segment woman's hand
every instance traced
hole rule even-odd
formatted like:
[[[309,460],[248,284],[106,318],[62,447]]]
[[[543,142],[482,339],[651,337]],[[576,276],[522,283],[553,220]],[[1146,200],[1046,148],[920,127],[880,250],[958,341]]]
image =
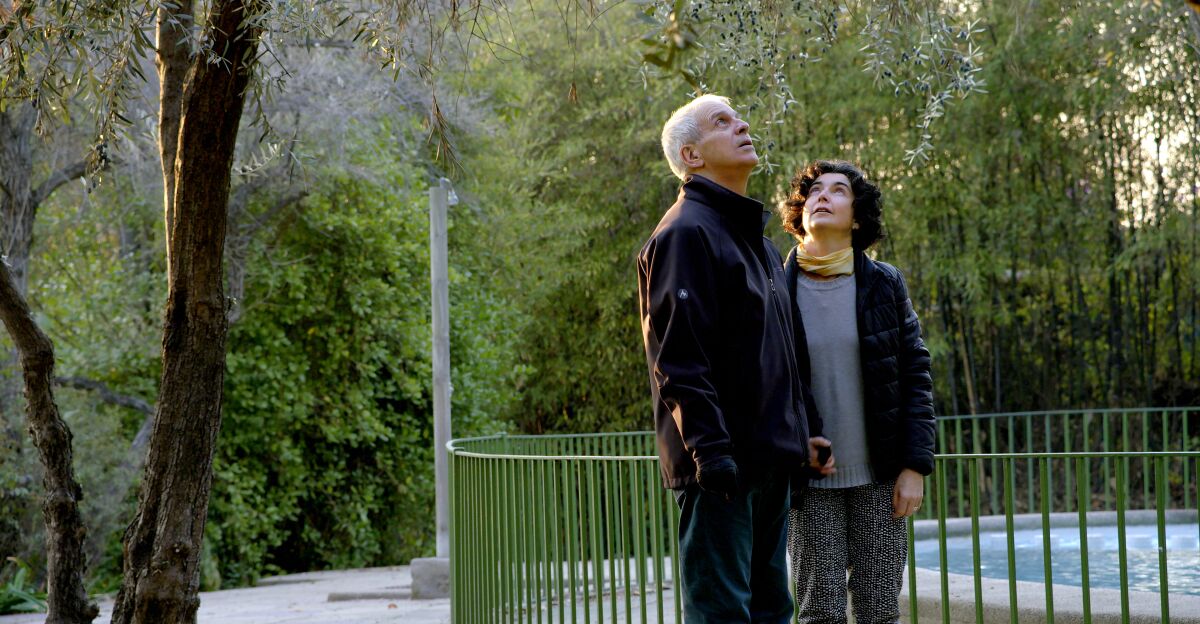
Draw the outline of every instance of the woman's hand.
[[[830,449],[829,458],[824,465],[820,465],[818,457],[818,447],[823,447],[831,449],[831,441],[823,437],[818,436],[809,438],[808,446],[810,453],[810,462],[809,467],[823,476],[836,473],[835,460]]]
[[[893,503],[894,509],[893,518],[901,518],[914,515],[920,509],[923,499],[923,476],[912,469],[905,468],[898,476],[894,486],[893,497]]]

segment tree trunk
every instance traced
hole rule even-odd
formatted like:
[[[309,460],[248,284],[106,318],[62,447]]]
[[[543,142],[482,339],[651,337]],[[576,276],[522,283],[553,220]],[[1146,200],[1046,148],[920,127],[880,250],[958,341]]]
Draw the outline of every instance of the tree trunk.
[[[62,184],[87,173],[86,161],[79,161],[55,172],[38,186],[33,185],[36,109],[21,102],[0,114],[0,244],[5,257],[0,287],[4,320],[15,347],[0,359],[0,420],[3,424],[0,441],[3,457],[15,456],[19,451],[19,418],[14,408],[21,383],[16,374],[18,363],[23,367],[28,427],[45,469],[46,498],[42,508],[47,528],[48,594],[49,622],[90,622],[97,614],[95,606],[89,602],[81,581],[86,561],[81,547],[86,532],[76,506],[82,495],[72,469],[71,432],[58,415],[51,388],[54,363],[52,345],[30,316],[26,301],[34,225],[39,206]],[[0,552],[9,552],[13,546],[0,537]],[[5,505],[22,505],[18,500],[4,500]],[[8,497],[0,491],[0,500]]]
[[[949,364],[948,369],[951,400],[951,413],[955,415],[961,414],[957,386],[957,357],[959,348],[956,339],[956,333],[951,326],[951,301],[948,295],[950,288],[948,284],[948,280],[942,279],[942,285],[939,289],[940,309],[939,315],[942,321],[943,331],[950,348],[950,352],[946,360]],[[955,452],[959,452],[956,448]]]
[[[224,54],[225,64],[209,64],[203,55],[193,56],[183,88],[179,134],[174,162],[163,162],[164,176],[174,176],[171,230],[168,235],[169,289],[164,321],[163,372],[137,513],[124,537],[124,574],[112,622],[122,624],[194,623],[199,602],[199,562],[212,478],[212,462],[220,424],[227,327],[223,289],[222,261],[233,156],[247,86],[257,53],[259,30],[253,19],[260,10],[257,0],[216,0],[210,9],[209,24],[212,49]]]
[[[23,296],[27,291],[27,268],[32,240],[33,219],[35,210],[32,180],[34,123],[36,119],[36,111],[32,106],[19,104],[0,114],[0,169],[5,191],[0,200],[0,234],[10,273],[17,292]]]
[[[0,238],[12,278],[18,292],[24,298],[28,291],[28,269],[33,239],[34,224],[40,205],[60,186],[87,173],[88,165],[86,160],[79,160],[55,172],[40,185],[33,185],[34,164],[34,129],[37,112],[31,105],[19,104],[0,114],[0,218]]]
[[[1200,318],[1198,318],[1198,302],[1200,298],[1195,279],[1196,272],[1192,271],[1187,275],[1190,287],[1190,307],[1187,325],[1189,329],[1188,341],[1190,345],[1190,351],[1188,379],[1196,379],[1200,376],[1198,367],[1200,358]],[[1187,256],[1193,260],[1200,257],[1200,236],[1198,236],[1200,220],[1200,197],[1195,189],[1200,189],[1200,176],[1196,175],[1200,167],[1200,159],[1195,156],[1196,152],[1193,152],[1193,159],[1191,186],[1192,190],[1191,218],[1189,222],[1189,244],[1190,252]],[[1197,26],[1198,38],[1200,38],[1200,14],[1192,16],[1193,24]],[[1200,123],[1194,123],[1193,140],[1200,134]]]
[[[1122,371],[1124,367],[1124,346],[1121,285],[1119,273],[1116,267],[1110,267],[1108,277],[1108,306],[1109,310],[1108,345],[1108,381],[1107,396],[1110,406],[1121,405]],[[1117,161],[1115,141],[1115,129],[1111,123],[1103,140],[1109,143],[1106,150],[1107,187],[1109,216],[1107,239],[1107,257],[1116,259],[1122,251],[1121,215],[1118,194],[1116,174]]]
[[[969,413],[972,415],[978,414],[978,405],[974,388],[974,376],[970,345],[970,338],[965,327],[965,324],[960,316],[959,320],[960,328],[960,333],[964,347],[960,352],[964,374],[965,383],[967,395]]]
[[[17,212],[20,198],[27,196],[30,183],[28,176],[20,176],[21,172],[30,170],[24,163],[31,161],[31,151],[27,133],[20,131],[26,124],[23,117],[27,108],[18,104],[5,111],[0,111],[0,247],[0,252],[7,253],[9,233],[16,223],[11,215]],[[12,471],[22,453],[21,416],[15,407],[18,402],[19,382],[17,370],[18,354],[15,348],[0,356],[0,468]],[[27,497],[0,489],[0,503],[5,509],[7,518],[0,518],[0,553],[16,552],[23,540],[21,528],[15,517],[23,515],[17,509],[27,509],[31,504]]]
[[[18,104],[0,113],[0,252],[5,255],[16,290],[23,297],[26,292],[25,281],[29,242],[27,236],[20,235],[24,230],[32,231],[29,215],[32,192],[33,151],[32,146],[33,127],[36,113],[32,106]],[[0,442],[5,451],[2,457],[16,457],[20,451],[20,417],[17,409],[20,381],[17,375],[19,355],[15,347],[0,359],[0,418],[3,424],[3,438]]]
[[[54,360],[52,343],[36,324],[11,272],[0,262],[0,315],[19,352],[24,375],[27,407],[28,429],[45,467],[44,484],[46,495],[42,507],[47,530],[48,606],[47,624],[71,624],[91,622],[98,614],[98,608],[89,599],[83,583],[86,562],[83,547],[87,533],[78,510],[83,494],[73,472],[72,434],[61,418],[54,400],[52,387]]]
[[[193,21],[194,0],[179,0],[174,7],[161,6],[157,13],[156,67],[160,82],[160,94],[159,143],[164,185],[164,219],[168,248],[175,218],[174,201],[176,179],[173,165],[176,161],[185,81],[190,64],[191,52],[187,29]],[[168,253],[168,275],[170,270],[171,257]]]

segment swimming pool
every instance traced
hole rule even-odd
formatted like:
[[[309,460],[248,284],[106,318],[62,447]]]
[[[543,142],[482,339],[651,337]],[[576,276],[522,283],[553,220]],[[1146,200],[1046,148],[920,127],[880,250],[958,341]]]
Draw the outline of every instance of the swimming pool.
[[[1168,594],[1200,595],[1200,527],[1194,522],[1166,524],[1167,580]],[[1129,588],[1134,591],[1160,592],[1157,526],[1151,524],[1127,525],[1125,530]],[[1087,532],[1089,584],[1093,587],[1120,588],[1119,545],[1116,525],[1089,526]],[[1052,583],[1082,586],[1082,568],[1079,530],[1077,526],[1052,526],[1050,530],[1050,556]],[[1018,528],[1014,529],[1016,580],[1045,582],[1043,554],[1043,534],[1040,524],[1035,528]],[[993,521],[991,530],[980,530],[980,566],[982,577],[1008,579],[1007,532],[1002,528],[995,530]],[[947,567],[949,572],[971,576],[974,572],[971,537],[969,533],[947,536]],[[918,568],[940,569],[939,548],[937,539],[920,539],[915,542],[914,551]]]

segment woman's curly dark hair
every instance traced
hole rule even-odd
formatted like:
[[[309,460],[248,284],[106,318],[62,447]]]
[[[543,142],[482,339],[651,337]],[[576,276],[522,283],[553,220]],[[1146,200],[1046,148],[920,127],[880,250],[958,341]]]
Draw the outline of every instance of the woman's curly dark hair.
[[[853,203],[854,219],[859,227],[852,231],[851,245],[856,252],[865,250],[885,237],[882,221],[882,197],[878,186],[868,180],[860,168],[853,163],[839,160],[817,160],[797,171],[790,184],[791,190],[787,199],[779,208],[783,228],[800,240],[806,235],[803,226],[803,213],[809,190],[818,177],[827,173],[841,173],[849,179],[854,197]]]

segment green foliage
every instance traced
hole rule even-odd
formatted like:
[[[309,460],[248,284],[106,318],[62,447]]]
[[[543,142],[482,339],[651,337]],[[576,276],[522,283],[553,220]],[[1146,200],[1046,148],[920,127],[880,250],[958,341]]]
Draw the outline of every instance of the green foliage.
[[[705,85],[733,98],[776,168],[763,168],[751,179],[750,194],[772,206],[784,198],[794,169],[817,157],[857,160],[883,188],[888,238],[874,253],[905,272],[934,360],[939,413],[1073,407],[1195,403],[1200,356],[1197,255],[1197,78],[1197,43],[1185,10],[1173,5],[1110,3],[1082,6],[1004,3],[980,7],[968,17],[984,51],[955,58],[946,75],[910,60],[903,70],[883,63],[879,50],[852,36],[829,37],[832,26],[861,35],[879,29],[879,14],[858,8],[813,22],[815,53],[782,69],[791,101],[786,116],[760,102],[766,65],[704,67]],[[482,60],[476,72],[496,103],[496,130],[463,150],[476,192],[495,198],[487,246],[504,251],[504,287],[522,311],[520,395],[511,415],[527,432],[647,429],[649,408],[635,300],[634,256],[678,188],[657,146],[657,133],[670,112],[689,97],[681,80],[648,80],[637,51],[621,46],[646,34],[639,9],[610,10],[577,44],[570,57],[555,53],[557,35],[540,27],[550,14],[514,18],[514,37],[525,56]],[[912,146],[928,143],[929,101],[911,88],[927,94],[957,88],[950,73],[966,71],[990,91],[964,99],[937,121],[939,138],[914,162]],[[885,70],[908,82],[899,95],[876,85]],[[757,5],[707,7],[748,20]],[[768,232],[783,250],[795,244],[772,222]]]
[[[663,77],[680,76],[698,92],[735,93],[740,104],[756,114],[759,144],[768,146],[785,139],[789,122],[803,102],[793,89],[811,73],[824,73],[817,63],[824,61],[835,47],[849,45],[858,53],[852,73],[862,69],[870,75],[870,95],[890,95],[893,107],[920,106],[920,114],[908,122],[914,132],[904,153],[908,165],[929,160],[936,124],[952,100],[982,92],[980,34],[984,32],[972,6],[938,0],[886,0],[822,2],[763,0],[661,0],[642,3],[641,18],[654,28],[640,38],[644,74]],[[775,150],[760,150],[761,164],[765,170],[791,166]]]
[[[508,416],[526,432],[642,430],[648,427],[647,379],[637,316],[635,257],[641,243],[675,196],[677,182],[662,161],[659,134],[662,119],[685,100],[685,92],[653,94],[643,90],[630,49],[613,47],[637,29],[627,12],[614,9],[612,18],[578,38],[570,59],[554,55],[561,35],[538,26],[550,16],[536,14],[515,24],[527,63],[503,58],[483,60],[473,74],[485,81],[496,105],[494,131],[463,143],[470,192],[489,199],[481,203],[487,227],[478,233],[484,249],[489,250],[492,280],[520,314],[518,356],[521,366],[514,381],[519,396]]]
[[[378,175],[369,179],[329,172],[319,178],[303,208],[279,228],[269,250],[262,244],[253,256],[247,309],[230,333],[224,424],[216,462],[209,535],[223,584],[244,584],[264,573],[402,563],[432,550],[433,504],[428,263],[428,206],[425,177],[411,162],[368,143],[369,165]],[[461,255],[455,259],[454,296],[454,376],[458,390],[474,391],[457,398],[454,425],[460,435],[489,427],[484,421],[507,399],[488,382],[503,365],[507,344],[496,326],[505,316],[465,273]]]
[[[0,584],[0,615],[15,613],[45,612],[47,608],[46,601],[46,593],[37,589],[36,585],[31,582],[32,573],[28,565],[15,557],[9,557],[8,560],[15,569],[10,579]]]
[[[422,380],[429,375],[423,329],[425,302],[420,270],[427,256],[417,237],[421,213],[420,192],[404,192],[405,180],[398,175],[382,187],[347,178],[326,179],[269,255],[261,258],[271,268],[255,275],[253,288],[267,295],[251,303],[242,321],[231,329],[224,428],[216,467],[212,514],[222,577],[239,583],[254,579],[265,561],[268,571],[359,566],[375,560],[382,552],[381,536],[397,533],[394,510],[427,508],[427,488],[420,487],[413,472],[419,460],[428,460],[428,407]]]
[[[204,589],[245,584],[264,574],[322,568],[399,564],[433,551],[433,496],[429,350],[427,160],[408,118],[352,125],[335,158],[314,158],[307,200],[270,223],[249,247],[242,317],[230,330],[222,436],[218,452],[201,576]],[[165,288],[160,221],[154,190],[139,190],[136,177],[123,170],[87,197],[64,192],[42,209],[31,290],[40,321],[57,345],[58,374],[99,380],[115,391],[154,402],[158,380],[160,309]],[[508,428],[502,417],[514,394],[505,384],[514,369],[512,308],[492,288],[475,240],[477,208],[462,204],[451,214],[451,264],[453,424],[455,435],[486,434]],[[121,535],[136,507],[136,480],[130,443],[145,417],[138,411],[104,404],[90,392],[59,388],[58,402],[75,435],[76,463],[86,495],[83,510],[88,526],[89,590],[102,593],[115,591],[121,576]],[[22,515],[6,519],[21,536],[18,553],[36,570],[45,569],[36,472],[20,481],[27,484]],[[278,199],[265,192],[251,203],[249,218],[263,218]],[[36,454],[28,447],[22,457],[36,469]],[[21,473],[2,475],[15,483]]]
[[[887,250],[909,272],[927,330],[948,356],[938,362],[939,390],[947,412],[992,411],[1062,407],[1188,404],[1195,401],[1194,369],[1197,282],[1195,238],[1196,208],[1194,104],[1200,85],[1191,71],[1186,79],[1177,72],[1178,64],[1195,67],[1200,59],[1186,29],[1186,17],[1168,7],[1028,5],[1013,13],[1000,6],[987,8],[984,22],[993,38],[1002,42],[983,70],[988,84],[998,86],[984,97],[970,99],[946,122],[947,136],[933,165],[913,174],[891,167],[873,145],[862,149],[888,184],[892,244]],[[1162,149],[1152,147],[1156,133],[1163,142]]]

